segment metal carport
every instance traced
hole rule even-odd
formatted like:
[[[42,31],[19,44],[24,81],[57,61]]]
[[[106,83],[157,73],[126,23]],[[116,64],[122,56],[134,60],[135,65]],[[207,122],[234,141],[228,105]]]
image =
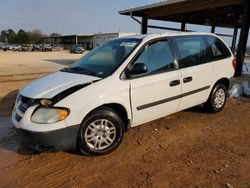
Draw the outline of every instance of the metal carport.
[[[173,30],[186,31],[186,24],[195,24],[202,25],[211,26],[211,32],[214,33],[216,27],[221,27],[234,28],[234,31],[232,35],[223,35],[233,37],[231,49],[234,51],[236,43],[236,39],[238,31],[240,28],[240,33],[236,56],[237,64],[235,75],[237,76],[241,76],[242,66],[244,59],[249,31],[250,23],[250,0],[169,0],[166,1],[150,5],[120,11],[119,13],[122,15],[126,15],[130,16],[135,20],[141,25],[141,33],[146,35],[148,28],[151,28]],[[164,21],[181,22],[181,28],[174,28],[150,25],[148,24],[148,20],[157,20]],[[141,21],[138,20],[134,17],[141,17]]]

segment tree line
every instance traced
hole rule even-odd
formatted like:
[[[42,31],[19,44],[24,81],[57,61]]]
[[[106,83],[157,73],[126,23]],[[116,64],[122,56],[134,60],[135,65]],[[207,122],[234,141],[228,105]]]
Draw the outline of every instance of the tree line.
[[[43,38],[48,36],[41,31],[38,29],[36,29],[32,31],[25,31],[22,29],[18,30],[17,34],[14,30],[10,29],[7,29],[9,30],[2,30],[0,34],[0,42],[4,43],[13,44],[36,44],[43,43]],[[58,36],[62,36],[58,33],[53,33],[49,35],[51,37]]]

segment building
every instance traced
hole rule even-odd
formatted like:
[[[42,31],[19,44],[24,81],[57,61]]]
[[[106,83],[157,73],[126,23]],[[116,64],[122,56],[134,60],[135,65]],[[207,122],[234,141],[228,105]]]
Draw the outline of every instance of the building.
[[[89,34],[83,34],[69,35],[52,37],[48,37],[44,38],[44,43],[49,44],[58,45],[71,46],[77,44],[83,46],[85,49],[90,50],[98,46],[102,43],[108,40],[115,38],[119,38],[125,36],[135,35],[138,33],[119,32],[115,32],[117,33],[109,33]]]

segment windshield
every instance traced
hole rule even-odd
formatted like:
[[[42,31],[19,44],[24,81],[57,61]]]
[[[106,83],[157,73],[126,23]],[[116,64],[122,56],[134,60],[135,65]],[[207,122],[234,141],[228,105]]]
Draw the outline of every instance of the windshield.
[[[77,73],[81,74],[85,74],[98,77],[103,78],[107,77],[113,73],[123,62],[132,52],[138,45],[141,41],[140,39],[126,38],[121,38],[119,39],[111,40],[107,42],[104,43],[87,54],[70,66],[66,68],[65,68],[61,71],[68,72]]]

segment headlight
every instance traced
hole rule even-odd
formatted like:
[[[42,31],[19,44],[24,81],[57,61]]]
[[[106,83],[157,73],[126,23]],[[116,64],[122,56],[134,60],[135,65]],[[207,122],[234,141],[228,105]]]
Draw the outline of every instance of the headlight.
[[[46,108],[40,107],[42,108],[38,108],[33,114],[31,118],[31,121],[35,123],[46,124],[55,123],[59,121],[63,120],[68,116],[69,112],[69,110],[64,108]]]
[[[41,99],[40,102],[41,105],[48,107],[51,105],[52,105],[53,102],[48,99]]]

